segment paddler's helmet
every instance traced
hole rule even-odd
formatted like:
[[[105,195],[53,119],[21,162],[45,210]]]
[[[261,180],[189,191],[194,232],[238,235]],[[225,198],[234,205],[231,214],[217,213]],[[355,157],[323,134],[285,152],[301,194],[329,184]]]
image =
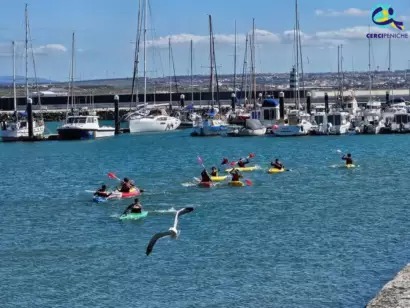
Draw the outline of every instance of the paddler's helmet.
[[[106,185],[104,183],[102,186],[102,189],[106,190],[104,189],[106,189]]]
[[[278,162],[280,160],[276,158],[275,161],[276,162]]]
[[[349,153],[348,152],[347,157],[351,157],[351,154]]]
[[[134,200],[136,204],[137,203],[139,202],[139,198],[137,198]]]
[[[129,182],[129,179],[125,177],[123,181],[125,182]]]

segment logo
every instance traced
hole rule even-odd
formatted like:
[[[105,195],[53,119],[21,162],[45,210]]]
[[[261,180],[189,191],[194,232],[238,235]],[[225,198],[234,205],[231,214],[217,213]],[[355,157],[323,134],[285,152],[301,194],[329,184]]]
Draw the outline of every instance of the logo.
[[[391,6],[387,5],[380,4],[376,6],[377,7],[373,10],[372,17],[372,22],[382,28],[386,28],[391,27],[398,30],[404,30],[404,27],[403,22],[395,20],[395,12],[393,8]]]
[[[389,5],[383,4],[379,4],[372,10],[371,16],[372,22],[380,28],[384,28],[387,30],[391,30],[391,27],[399,32],[394,32],[389,31],[384,33],[379,31],[374,31],[377,33],[369,33],[365,36],[369,39],[387,39],[385,38],[392,39],[398,39],[403,38],[408,39],[409,37],[408,33],[400,32],[404,30],[404,26],[403,22],[395,19],[396,17],[395,10]]]

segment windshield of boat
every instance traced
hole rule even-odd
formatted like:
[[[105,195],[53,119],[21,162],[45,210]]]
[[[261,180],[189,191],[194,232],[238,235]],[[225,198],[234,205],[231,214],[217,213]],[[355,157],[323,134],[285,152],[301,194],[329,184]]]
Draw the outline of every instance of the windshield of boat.
[[[335,114],[337,115],[328,115],[328,122],[332,124],[333,126],[340,125],[341,125],[341,115],[339,114]]]
[[[315,121],[318,125],[323,123],[324,121],[324,116],[322,115],[317,115],[314,117]]]
[[[85,117],[70,117],[67,119],[67,123],[70,124],[84,124],[86,123],[86,119],[88,118]]]

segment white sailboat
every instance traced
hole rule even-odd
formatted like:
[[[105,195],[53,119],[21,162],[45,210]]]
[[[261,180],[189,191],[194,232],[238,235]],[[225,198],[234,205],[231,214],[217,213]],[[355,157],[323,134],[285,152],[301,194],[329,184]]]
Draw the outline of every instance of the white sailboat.
[[[57,130],[60,140],[76,140],[93,139],[105,137],[114,136],[116,128],[105,126],[100,127],[98,117],[95,111],[87,112],[87,114],[80,115],[80,113],[75,110],[74,81],[74,72],[75,50],[75,35],[73,32],[72,37],[72,49],[71,70],[70,74],[71,78],[69,87],[71,91],[68,98],[67,105],[67,113],[68,115],[69,99],[71,96],[71,104],[74,115],[66,117],[66,122],[60,127]]]
[[[300,110],[301,108],[299,84],[298,80],[299,76],[299,69],[302,68],[302,84],[303,82],[303,67],[301,51],[302,51],[301,42],[299,21],[298,0],[295,0],[295,13],[296,17],[294,33],[295,33],[295,60],[296,64],[293,69],[293,73],[295,74],[296,81],[295,90],[296,106],[296,110],[292,110],[288,115],[288,123],[280,125],[275,126],[273,130],[274,135],[279,137],[292,136],[304,136],[309,135],[312,128],[312,124],[310,121],[310,115],[302,110]],[[302,85],[303,89],[304,87],[303,83]]]
[[[16,141],[20,139],[29,137],[29,120],[27,115],[23,115],[24,117],[19,118],[19,114],[17,108],[16,84],[15,59],[15,43],[13,40],[12,44],[13,50],[13,90],[14,112],[13,118],[11,121],[2,123],[1,132],[1,136],[3,141]],[[26,72],[25,81],[25,85],[27,104],[32,104],[31,98],[29,98],[28,83],[28,32],[29,28],[28,19],[28,10],[26,4],[25,13],[26,39],[25,40],[25,66]],[[44,135],[45,127],[44,122],[41,118],[41,120],[32,119],[33,133],[33,138],[39,138]]]
[[[176,130],[180,126],[181,122],[179,118],[169,116],[164,109],[156,108],[154,107],[148,114],[130,118],[129,125],[130,133],[162,132]],[[144,70],[144,106],[148,105],[147,104],[147,20],[148,4],[148,0],[144,0],[144,7],[143,13],[144,23],[143,36]]]

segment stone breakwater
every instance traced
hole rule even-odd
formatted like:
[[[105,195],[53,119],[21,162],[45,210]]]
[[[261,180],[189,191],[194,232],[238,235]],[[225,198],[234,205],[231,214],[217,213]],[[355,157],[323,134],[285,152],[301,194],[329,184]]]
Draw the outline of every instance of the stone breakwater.
[[[368,303],[365,308],[405,308],[410,307],[410,263],[396,275],[393,280],[392,280],[385,285],[375,298]]]

